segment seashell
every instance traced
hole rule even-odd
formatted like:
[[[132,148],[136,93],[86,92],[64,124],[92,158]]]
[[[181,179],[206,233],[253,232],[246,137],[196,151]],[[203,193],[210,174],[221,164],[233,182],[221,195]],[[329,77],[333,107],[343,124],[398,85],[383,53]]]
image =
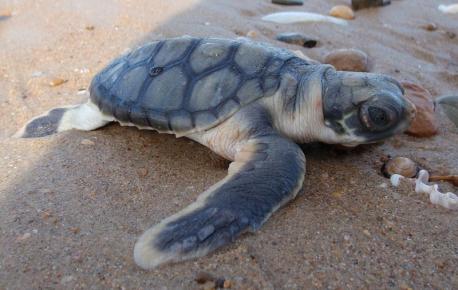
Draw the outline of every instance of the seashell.
[[[304,22],[327,22],[340,25],[346,25],[349,23],[345,20],[341,19],[335,17],[322,15],[321,14],[306,12],[281,12],[277,13],[269,14],[262,18],[262,20],[267,21],[284,24]]]
[[[454,14],[458,13],[458,4],[453,4],[449,5],[439,5],[438,8],[441,12],[448,14]]]
[[[390,177],[395,174],[400,175],[404,177],[411,178],[415,177],[418,173],[419,169],[418,165],[410,159],[405,157],[397,157],[389,160],[382,166],[382,172],[385,177]]]

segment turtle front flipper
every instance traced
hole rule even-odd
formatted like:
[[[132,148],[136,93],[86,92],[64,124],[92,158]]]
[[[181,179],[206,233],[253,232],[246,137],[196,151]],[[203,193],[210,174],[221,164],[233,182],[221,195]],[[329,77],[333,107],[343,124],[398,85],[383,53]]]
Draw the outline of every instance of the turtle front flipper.
[[[228,175],[222,180],[200,195],[196,201],[180,212],[164,220],[148,230],[143,234],[135,245],[134,254],[135,262],[144,269],[153,268],[163,263],[183,260],[202,256],[233,241],[244,232],[249,230],[255,231],[282,205],[296,196],[302,187],[305,170],[305,157],[298,145],[273,133],[252,138],[242,145],[236,154],[234,162],[230,165]]]
[[[42,115],[36,117],[31,120],[21,129],[13,137],[22,138],[34,138],[48,136],[60,132],[72,129],[75,129],[87,131],[96,129],[105,125],[114,119],[112,117],[105,115],[99,110],[97,106],[90,101],[80,105],[57,108],[52,109]]]

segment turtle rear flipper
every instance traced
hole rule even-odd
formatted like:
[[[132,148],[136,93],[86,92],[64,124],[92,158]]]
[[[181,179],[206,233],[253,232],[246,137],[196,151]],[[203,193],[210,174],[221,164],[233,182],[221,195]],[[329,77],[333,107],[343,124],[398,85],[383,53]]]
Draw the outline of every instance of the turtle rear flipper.
[[[90,100],[89,102],[79,105],[52,109],[42,115],[36,117],[31,120],[20,130],[13,137],[22,138],[34,138],[48,136],[60,132],[72,129],[75,129],[87,131],[96,129],[105,125],[113,119],[103,114]]]
[[[230,166],[228,176],[200,195],[196,201],[180,212],[164,220],[144,233],[135,245],[134,254],[135,262],[144,269],[153,268],[166,262],[183,260],[201,256],[233,241],[244,232],[249,230],[255,231],[283,204],[295,197],[302,187],[305,170],[305,156],[299,147],[291,141],[276,135],[265,135],[248,141],[236,155],[235,160]]]

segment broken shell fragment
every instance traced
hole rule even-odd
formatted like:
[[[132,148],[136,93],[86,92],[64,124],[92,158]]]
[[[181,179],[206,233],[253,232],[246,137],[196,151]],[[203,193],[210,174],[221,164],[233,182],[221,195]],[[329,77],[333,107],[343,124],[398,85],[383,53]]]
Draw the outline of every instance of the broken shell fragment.
[[[382,172],[386,177],[390,177],[395,174],[400,175],[404,177],[410,178],[414,177],[418,174],[419,168],[417,164],[415,162],[408,158],[404,157],[394,157],[396,158],[390,159],[382,166]]]
[[[288,12],[280,12],[269,14],[263,17],[262,16],[262,20],[272,22],[284,24],[298,23],[315,22],[327,22],[339,25],[346,25],[349,23],[345,20],[330,16],[323,15],[315,13],[307,12],[302,12],[290,11]]]
[[[445,176],[430,176],[429,181],[446,181],[454,185],[454,186],[458,186],[458,175],[449,175]]]

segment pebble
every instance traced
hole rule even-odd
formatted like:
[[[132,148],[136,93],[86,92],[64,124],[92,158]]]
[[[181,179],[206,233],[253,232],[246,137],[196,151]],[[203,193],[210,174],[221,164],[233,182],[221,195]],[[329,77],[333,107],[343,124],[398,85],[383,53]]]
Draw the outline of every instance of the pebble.
[[[0,10],[0,20],[6,19],[12,16],[12,12],[9,10]]]
[[[363,232],[363,234],[367,236],[367,237],[371,237],[371,236],[370,232],[366,229],[364,229]]]
[[[329,13],[329,15],[335,17],[350,20],[355,18],[353,10],[349,7],[344,5],[339,5],[332,7]]]
[[[87,26],[84,28],[89,31],[93,31],[95,28],[95,26],[91,25]]]
[[[30,238],[31,237],[31,233],[26,233],[22,235],[18,237],[17,236],[16,242],[17,240],[19,242],[24,241]]]
[[[281,33],[276,36],[276,39],[283,42],[302,46],[309,48],[314,48],[317,44],[317,40],[311,38],[299,33],[293,33],[288,32],[286,33]]]
[[[416,115],[410,126],[406,131],[407,134],[418,137],[430,137],[436,135],[438,131],[438,125],[435,117],[434,110],[435,108],[432,97],[429,91],[419,85],[409,82],[401,82],[405,90],[405,97],[413,103],[416,107]]]
[[[232,287],[232,281],[230,280],[225,280],[223,284],[223,288],[228,289]]]
[[[303,5],[303,0],[272,0],[273,5],[274,4],[285,5]]]
[[[80,89],[79,91],[78,89],[77,95],[89,95],[89,91],[85,89]]]
[[[372,7],[383,6],[389,5],[391,2],[391,0],[352,0],[352,5],[353,9],[357,10],[360,9]]]
[[[369,72],[369,60],[367,54],[360,50],[354,49],[340,49],[331,52],[325,56],[324,63],[333,65],[337,70],[344,71]]]
[[[201,289],[204,290],[215,290],[216,288],[216,283],[213,281],[208,281],[203,284]]]
[[[70,227],[69,230],[74,234],[78,234],[80,232],[80,228],[78,227]]]
[[[148,174],[148,169],[144,168],[139,168],[137,172],[140,177],[146,177]]]
[[[445,32],[445,33],[447,36],[448,37],[451,39],[454,39],[456,37],[456,33],[448,31]]]
[[[247,32],[246,35],[247,37],[254,38],[257,36],[257,32],[253,30],[251,30]]]
[[[69,80],[65,80],[60,78],[56,78],[52,80],[49,83],[49,85],[53,87],[61,85]]]
[[[438,8],[441,12],[448,14],[457,14],[458,12],[458,4],[452,4],[448,5],[439,5]]]
[[[75,278],[74,276],[70,275],[69,276],[65,276],[61,279],[60,283],[63,284],[65,284],[74,280]]]
[[[82,145],[91,146],[95,145],[95,144],[92,140],[88,139],[83,139],[81,142]]]
[[[428,31],[434,31],[438,29],[438,28],[437,24],[433,23],[427,23],[429,24],[425,24],[420,27]]]
[[[213,275],[209,273],[204,271],[201,271],[196,275],[195,280],[198,284],[203,284],[209,281],[213,281],[213,282],[217,279]]]

